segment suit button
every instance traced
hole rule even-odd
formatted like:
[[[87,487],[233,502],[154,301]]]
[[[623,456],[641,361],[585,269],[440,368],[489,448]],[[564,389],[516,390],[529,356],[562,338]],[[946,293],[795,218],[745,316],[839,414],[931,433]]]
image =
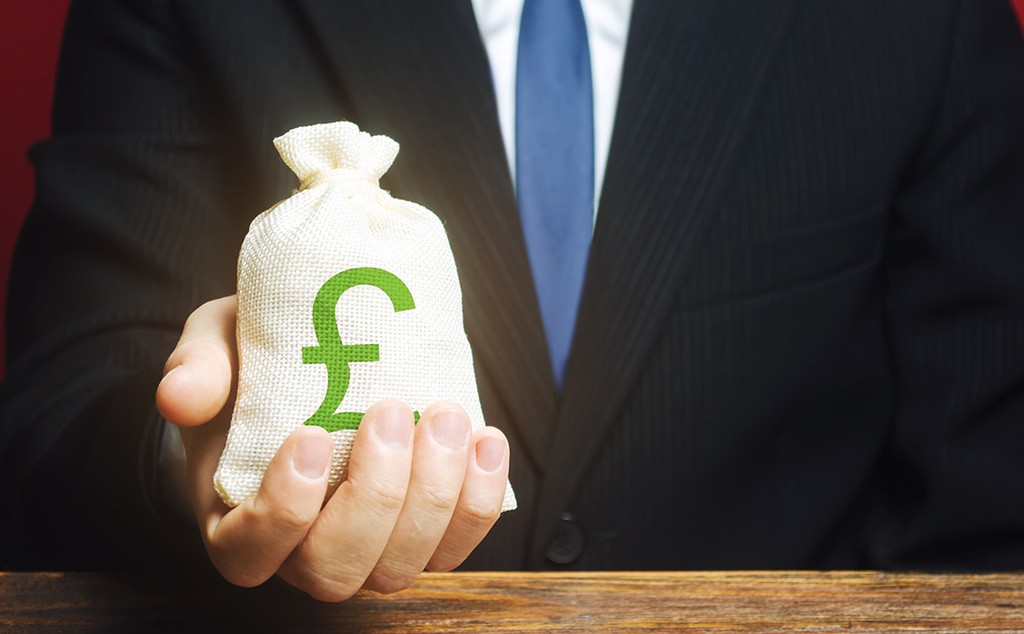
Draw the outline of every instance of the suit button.
[[[549,543],[545,553],[546,558],[553,563],[565,565],[576,561],[582,554],[585,548],[586,539],[582,530],[575,520],[574,516],[569,513],[563,513],[554,537]]]

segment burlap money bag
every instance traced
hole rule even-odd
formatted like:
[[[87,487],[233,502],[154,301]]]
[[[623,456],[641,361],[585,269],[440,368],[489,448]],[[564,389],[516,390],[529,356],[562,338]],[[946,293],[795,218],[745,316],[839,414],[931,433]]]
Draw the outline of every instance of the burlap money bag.
[[[345,478],[349,456],[359,419],[371,404],[386,397],[402,400],[419,412],[437,400],[452,400],[465,408],[475,428],[484,425],[469,343],[464,331],[461,292],[454,259],[442,224],[432,212],[418,204],[394,198],[379,187],[379,180],[397,156],[399,145],[388,137],[367,135],[350,122],[298,127],[274,141],[281,157],[301,181],[296,193],[255,218],[242,245],[238,263],[237,339],[239,363],[238,392],[225,448],[215,475],[215,486],[226,503],[233,506],[254,495],[274,454],[291,431],[304,424],[321,425],[330,431],[335,446],[329,481],[334,486]],[[507,486],[502,511],[516,507],[511,487]]]

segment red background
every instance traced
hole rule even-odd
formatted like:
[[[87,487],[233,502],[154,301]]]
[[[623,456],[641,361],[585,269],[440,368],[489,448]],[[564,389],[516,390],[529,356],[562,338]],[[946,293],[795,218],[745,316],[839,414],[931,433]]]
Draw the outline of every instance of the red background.
[[[18,229],[31,204],[35,179],[25,153],[33,143],[48,136],[50,131],[49,113],[60,35],[69,0],[44,0],[40,2],[9,2],[0,15],[0,84],[3,88],[3,98],[0,102],[0,173],[3,184],[0,196],[0,302],[0,381],[4,372],[4,313],[9,265]],[[1012,0],[1023,23],[1024,19],[1024,0]]]
[[[49,113],[61,31],[69,0],[43,0],[38,2],[6,2],[0,12],[0,84],[3,96],[0,102],[0,239],[0,380],[3,376],[5,355],[4,338],[4,316],[9,265],[18,229],[31,204],[34,182],[33,172],[26,156],[27,149],[35,142],[48,136],[50,131]]]

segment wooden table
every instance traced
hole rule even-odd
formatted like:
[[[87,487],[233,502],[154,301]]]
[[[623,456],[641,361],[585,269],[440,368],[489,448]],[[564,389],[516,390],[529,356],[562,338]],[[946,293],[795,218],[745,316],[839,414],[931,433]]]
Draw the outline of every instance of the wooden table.
[[[366,593],[337,605],[320,604],[277,582],[254,590],[219,587],[211,589],[179,584],[160,584],[130,576],[72,573],[0,573],[0,631],[296,631],[519,631],[668,630],[809,632],[920,631],[924,632],[983,631],[1024,632],[1024,574],[931,575],[848,572],[647,572],[643,573],[469,573],[425,574],[411,590],[385,597]]]

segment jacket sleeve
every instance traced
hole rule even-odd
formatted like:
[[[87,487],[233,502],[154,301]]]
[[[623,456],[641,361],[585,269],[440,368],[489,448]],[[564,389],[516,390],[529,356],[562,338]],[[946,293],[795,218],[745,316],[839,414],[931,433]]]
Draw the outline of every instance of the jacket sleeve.
[[[0,505],[8,519],[0,523],[1,563],[12,568],[130,568],[161,561],[179,564],[181,551],[202,555],[194,530],[160,510],[155,469],[164,423],[156,413],[153,396],[165,360],[188,313],[203,301],[233,292],[235,260],[244,227],[229,214],[231,172],[223,138],[199,56],[189,50],[166,1],[76,2],[70,11],[63,45],[54,105],[53,136],[30,152],[37,172],[37,194],[17,247],[8,302],[8,375],[0,392]]]
[[[906,174],[892,224],[885,262],[887,320],[898,393],[889,445],[877,483],[884,495],[875,506],[864,537],[871,567],[964,569],[1024,568],[1024,224],[1024,42],[1009,6],[1004,0],[962,0],[949,52],[948,74],[928,138],[924,139],[914,167]]]

